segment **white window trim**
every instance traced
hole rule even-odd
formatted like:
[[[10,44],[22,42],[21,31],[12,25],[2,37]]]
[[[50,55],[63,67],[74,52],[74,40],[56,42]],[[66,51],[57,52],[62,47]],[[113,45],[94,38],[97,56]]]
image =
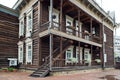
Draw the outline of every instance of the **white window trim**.
[[[71,50],[71,58],[73,58],[73,50],[74,46],[70,46],[66,51],[66,57],[65,61],[66,59],[66,64],[69,63],[71,63],[71,61],[68,61],[67,58],[67,51],[70,50]]]
[[[82,22],[80,22],[80,26],[79,24],[80,30],[80,37],[82,37]],[[76,19],[76,26],[75,24],[76,28],[76,31],[79,31],[78,30],[79,28],[77,28],[78,22]],[[77,32],[76,32],[76,36],[78,36],[78,32]]]
[[[107,38],[105,37],[107,37],[105,33],[104,34],[104,42],[108,41],[106,40]]]
[[[57,22],[52,25],[55,25],[54,29],[58,30],[59,24],[56,24],[59,23],[59,15],[60,11],[56,10],[58,9],[53,8],[53,14],[55,14],[57,18],[55,21],[54,20],[53,18],[54,23],[55,22]],[[49,9],[49,22],[50,20],[50,7],[48,7]]]
[[[21,41],[19,42],[18,43],[18,62],[23,64],[23,58],[24,56],[23,57],[24,47],[23,49],[24,45],[22,44],[25,44]],[[22,59],[21,61],[20,54],[20,48],[22,48],[22,55],[21,53],[22,57]]]
[[[83,47],[80,47],[80,62],[82,65],[83,61],[83,57],[82,59],[83,56],[83,54],[82,50],[83,52]],[[79,48],[79,47],[76,47],[76,58],[78,61],[78,56],[79,52],[78,54]]]
[[[29,38],[25,41],[26,45],[26,64],[31,63],[32,65],[32,60],[33,52],[33,48],[32,39]],[[31,60],[28,59],[28,46],[31,45]]]
[[[85,64],[86,63],[89,63],[89,66],[91,66],[91,58],[90,49],[85,48],[84,51],[84,60],[86,60]],[[87,55],[88,57],[89,58],[85,59],[85,54],[86,56],[85,52],[89,53]]]
[[[22,36],[24,36],[24,17],[23,17],[19,19],[19,37]],[[23,22],[23,26],[22,27],[21,22]],[[20,29],[23,29],[23,32],[21,33],[22,30]]]
[[[30,37],[31,35],[31,34],[33,27],[33,9],[32,8],[30,9],[26,12],[27,16],[26,21],[26,37]],[[31,13],[31,29],[27,29],[29,28],[28,25],[28,17]]]
[[[71,17],[70,16],[66,15],[66,31],[68,34],[72,35],[73,30],[72,29],[67,28],[68,25],[67,25],[67,21],[71,22],[71,26],[73,26],[73,21],[74,19]],[[71,31],[69,32],[69,31]],[[70,33],[71,32],[71,33]]]

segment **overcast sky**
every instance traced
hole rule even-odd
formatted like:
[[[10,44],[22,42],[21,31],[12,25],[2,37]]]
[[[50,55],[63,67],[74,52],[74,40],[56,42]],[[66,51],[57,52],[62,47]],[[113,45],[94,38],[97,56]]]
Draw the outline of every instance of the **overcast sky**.
[[[120,4],[120,0],[96,0],[101,7],[102,5],[102,7],[106,12],[109,11],[115,11],[116,18],[116,22],[119,23],[120,23],[120,6],[119,8]],[[0,4],[2,4],[11,8],[12,8],[14,4],[15,4],[17,0],[0,0]],[[120,36],[119,31],[120,33],[120,29],[117,30],[118,34],[116,35]]]

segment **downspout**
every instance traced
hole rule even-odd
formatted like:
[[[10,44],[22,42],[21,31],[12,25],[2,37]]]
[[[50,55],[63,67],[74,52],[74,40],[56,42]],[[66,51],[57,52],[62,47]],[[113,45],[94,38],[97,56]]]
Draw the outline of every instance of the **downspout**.
[[[49,45],[50,51],[49,49],[50,53],[49,60],[50,60],[50,64],[49,67],[51,72],[52,68],[52,35],[50,31],[51,27],[52,29],[53,18],[52,20],[53,7],[53,0],[50,0],[50,23],[48,29],[48,33],[50,34],[49,38],[50,40],[49,41]]]

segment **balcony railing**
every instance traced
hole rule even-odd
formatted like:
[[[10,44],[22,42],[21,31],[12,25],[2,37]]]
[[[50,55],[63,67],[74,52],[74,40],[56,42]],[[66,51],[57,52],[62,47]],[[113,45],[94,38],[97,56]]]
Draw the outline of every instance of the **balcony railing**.
[[[83,31],[85,32],[80,32],[77,30],[76,29],[74,26],[62,26],[62,29],[60,29],[60,24],[56,22],[53,21],[52,25],[51,29],[50,26],[49,27],[50,23],[49,21],[41,25],[40,32],[45,31],[45,30],[52,29],[65,33],[69,35],[71,35],[84,39],[98,43],[100,43],[100,37],[96,35],[91,34],[86,30]]]
[[[77,66],[94,66],[101,65],[101,62],[99,62],[99,63],[94,60],[91,60],[91,62],[87,62],[86,60],[81,60],[74,62],[76,61],[72,62],[74,61],[69,61],[69,62],[65,59],[56,59],[54,58],[53,60],[54,64],[53,62],[53,67],[64,67]],[[79,62],[80,62],[80,63],[79,64]]]

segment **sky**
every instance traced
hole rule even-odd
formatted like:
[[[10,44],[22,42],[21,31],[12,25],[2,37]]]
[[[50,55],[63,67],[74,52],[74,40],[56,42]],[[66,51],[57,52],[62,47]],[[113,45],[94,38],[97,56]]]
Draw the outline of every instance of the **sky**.
[[[115,11],[116,18],[116,22],[119,23],[120,23],[120,16],[119,18],[120,13],[120,9],[119,4],[120,6],[120,0],[96,0],[96,1],[106,12],[109,11]],[[12,8],[14,4],[15,4],[17,0],[0,0],[0,4],[2,4],[11,8]],[[120,28],[118,29],[117,30],[117,34],[115,35],[120,36]]]

